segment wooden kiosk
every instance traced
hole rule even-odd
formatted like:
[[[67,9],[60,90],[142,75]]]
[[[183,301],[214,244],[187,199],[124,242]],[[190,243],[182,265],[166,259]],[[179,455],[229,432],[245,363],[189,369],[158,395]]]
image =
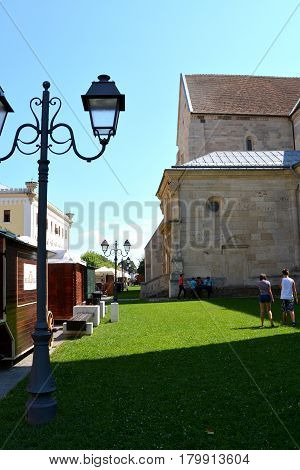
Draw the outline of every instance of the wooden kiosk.
[[[78,257],[73,255],[69,252],[64,250],[58,250],[54,257],[48,259],[48,308],[53,314],[55,321],[62,321],[72,318],[73,314],[73,306],[82,304],[85,299],[85,279],[86,263]]]
[[[20,240],[17,236],[3,229],[0,232],[0,359],[12,361],[33,347],[32,335],[36,321],[37,305],[36,275],[37,255],[37,248]]]

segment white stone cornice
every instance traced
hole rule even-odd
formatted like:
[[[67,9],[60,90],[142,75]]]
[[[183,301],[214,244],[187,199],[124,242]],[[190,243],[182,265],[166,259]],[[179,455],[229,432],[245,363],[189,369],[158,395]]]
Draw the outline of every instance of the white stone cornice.
[[[181,74],[183,85],[183,87],[184,91],[188,106],[188,109],[190,113],[193,113],[193,108],[189,92],[186,80],[185,74]]]

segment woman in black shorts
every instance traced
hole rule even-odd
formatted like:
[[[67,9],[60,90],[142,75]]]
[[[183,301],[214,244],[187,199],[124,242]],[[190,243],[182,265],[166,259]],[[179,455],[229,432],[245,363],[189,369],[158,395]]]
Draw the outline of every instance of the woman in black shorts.
[[[271,325],[271,327],[274,327],[271,308],[271,303],[275,301],[274,300],[272,292],[271,285],[269,281],[267,281],[267,277],[264,273],[260,275],[260,280],[258,284],[258,286],[260,294],[259,300],[260,308],[261,328],[265,327],[264,326],[264,322],[265,312],[268,314]]]

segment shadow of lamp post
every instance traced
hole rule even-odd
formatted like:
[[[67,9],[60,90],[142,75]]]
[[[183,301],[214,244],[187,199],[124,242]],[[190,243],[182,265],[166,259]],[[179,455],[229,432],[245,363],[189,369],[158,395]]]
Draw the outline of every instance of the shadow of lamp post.
[[[32,367],[27,391],[32,395],[26,403],[26,413],[28,422],[32,424],[42,424],[53,420],[56,414],[57,403],[52,394],[56,389],[54,380],[51,370],[48,344],[50,336],[46,319],[47,313],[47,292],[46,285],[47,263],[46,238],[47,203],[47,190],[49,162],[48,157],[49,152],[58,155],[66,154],[71,149],[81,159],[87,162],[92,162],[103,154],[111,137],[116,134],[119,112],[125,110],[125,96],[119,92],[115,84],[108,75],[100,75],[97,82],[93,82],[87,93],[82,98],[84,110],[89,112],[94,135],[99,138],[101,149],[97,155],[89,157],[80,154],[76,145],[73,130],[68,124],[55,122],[61,107],[61,100],[56,97],[51,98],[49,93],[50,83],[46,81],[43,84],[43,89],[42,99],[36,97],[30,100],[30,107],[35,119],[35,124],[23,124],[17,129],[11,150],[6,156],[0,158],[0,163],[8,159],[18,150],[26,156],[40,152],[40,158],[38,162],[39,174],[37,264],[37,320],[33,336],[34,346]],[[13,111],[0,86],[0,135],[8,113]],[[29,140],[20,139],[20,134],[25,129],[34,130],[34,137]],[[56,133],[57,129],[65,129],[68,134],[65,140],[58,138]],[[26,152],[21,148],[25,145],[36,145],[34,150]],[[33,106],[41,107],[41,119],[38,118]],[[51,120],[49,115],[52,105],[55,111]],[[64,149],[60,152],[55,148],[59,145],[64,145]]]
[[[114,253],[114,269],[115,273],[114,280],[114,297],[113,301],[115,304],[118,300],[117,295],[117,273],[118,259],[118,255],[119,255],[123,258],[127,257],[131,247],[130,241],[126,240],[123,246],[124,246],[125,254],[123,254],[122,250],[118,247],[118,243],[116,240],[113,246],[108,253],[109,248],[109,244],[105,239],[101,244],[102,250],[104,255],[109,256]]]

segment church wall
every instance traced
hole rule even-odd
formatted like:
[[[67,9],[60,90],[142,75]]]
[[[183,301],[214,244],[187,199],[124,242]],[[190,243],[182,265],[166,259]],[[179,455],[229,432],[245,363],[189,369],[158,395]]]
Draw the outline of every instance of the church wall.
[[[148,243],[145,248],[145,282],[147,282],[162,275],[163,273],[163,247],[162,236],[160,232],[160,227],[158,227]]]
[[[145,282],[141,284],[141,298],[161,296],[168,296],[169,286],[169,273],[164,273],[164,265],[163,258],[164,256],[163,239],[161,232],[161,224],[155,232],[145,248]]]
[[[294,128],[295,144],[295,148],[296,150],[300,150],[300,110],[298,110],[293,117]]]
[[[145,250],[145,282],[148,282],[151,278],[151,241],[146,245]]]
[[[299,254],[298,201],[297,180],[289,171],[254,173],[247,171],[246,176],[233,176],[223,171],[204,176],[203,172],[197,179],[185,178],[180,186],[181,212],[181,252],[185,277],[199,276],[204,277],[210,274],[215,280],[217,286],[252,286],[262,271],[276,280],[285,266],[294,271],[299,265]],[[221,203],[218,214],[208,211],[206,203],[212,196]]]
[[[223,116],[227,119],[218,119],[217,116],[208,116],[192,115],[187,135],[187,131],[184,127],[179,130],[180,137],[178,141],[183,149],[183,143],[187,136],[188,148],[185,152],[185,162],[214,151],[242,151],[246,150],[246,138],[250,136],[254,145],[254,150],[294,150],[294,145],[292,123],[288,118],[256,117],[251,117]],[[300,143],[300,127],[299,129],[299,145]]]
[[[162,237],[159,228],[158,228],[154,234],[151,240],[151,279],[161,276],[163,273],[163,256]]]
[[[178,150],[176,162],[177,165],[183,164],[189,161],[189,144],[188,140],[191,117],[190,113],[187,106],[185,95],[183,89],[182,85],[181,83],[179,100],[178,123],[177,142]]]

